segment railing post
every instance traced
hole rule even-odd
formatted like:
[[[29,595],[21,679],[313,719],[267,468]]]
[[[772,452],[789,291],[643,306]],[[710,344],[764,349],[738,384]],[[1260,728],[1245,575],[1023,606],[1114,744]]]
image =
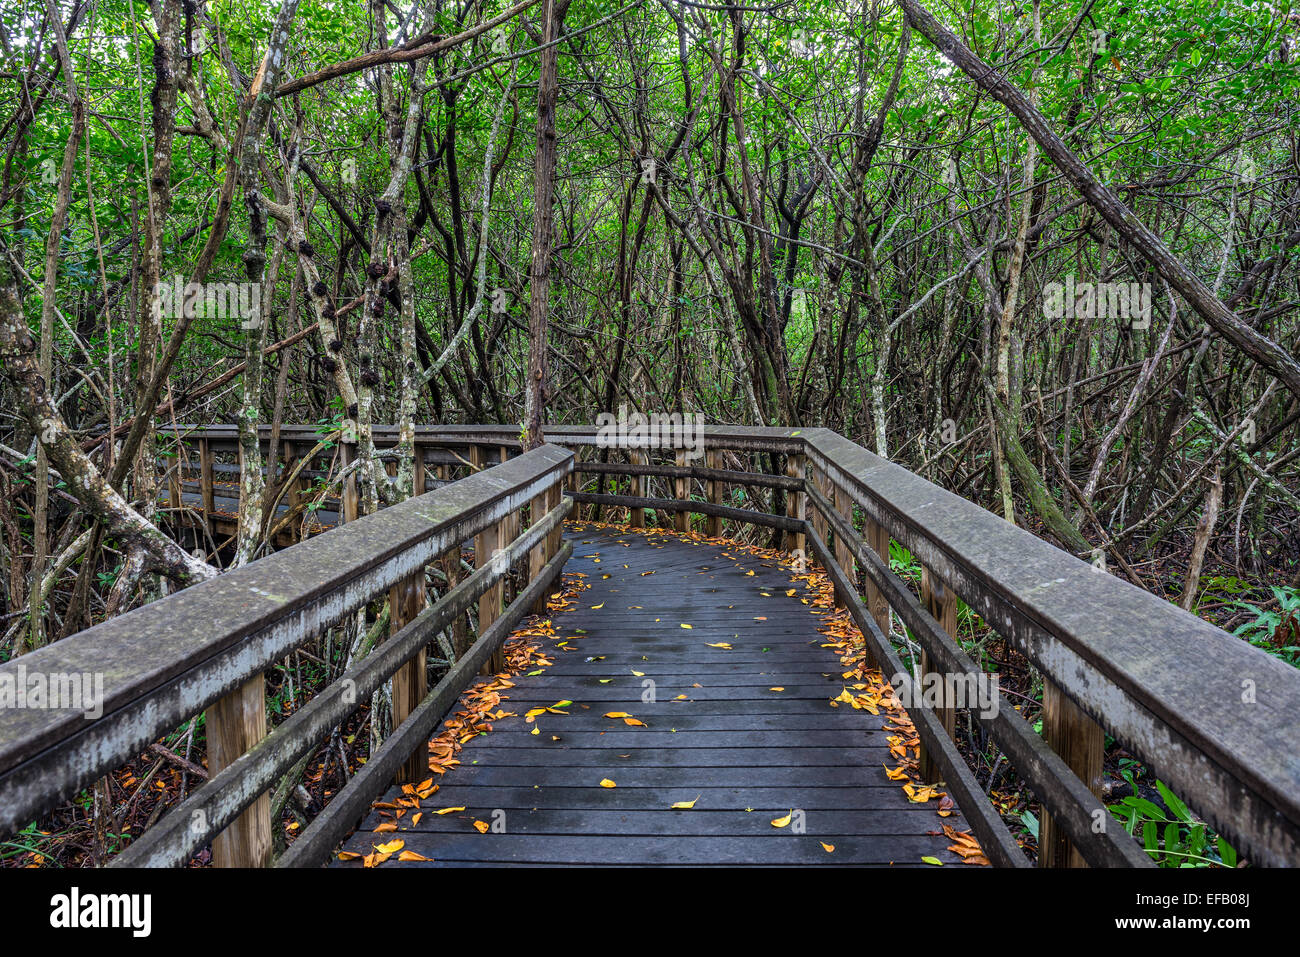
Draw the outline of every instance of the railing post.
[[[338,518],[339,524],[355,521],[359,513],[359,498],[358,485],[355,473],[351,473],[344,480],[340,493],[340,502]],[[341,454],[340,462],[345,468],[353,463],[357,457],[355,443],[343,441],[340,446]]]
[[[643,475],[632,475],[631,480],[631,493],[634,497],[645,498],[647,489],[647,477]],[[629,525],[634,528],[644,528],[646,524],[646,509],[634,506],[629,512]],[[630,453],[630,462],[635,465],[648,465],[648,457],[644,452],[633,449]]]
[[[857,577],[855,567],[855,561],[850,550],[848,542],[842,539],[841,535],[836,534],[834,546],[835,561],[841,568],[850,582],[857,582]],[[831,498],[835,509],[850,526],[853,522],[851,500],[845,491],[835,483]],[[845,603],[856,596],[840,596],[841,602]]]
[[[258,674],[237,689],[208,707],[205,720],[209,774],[214,776],[245,753],[266,735],[265,692],[263,675]],[[264,793],[212,841],[213,865],[219,867],[265,867],[270,863],[271,840],[270,794]]]
[[[706,481],[706,495],[709,502],[714,505],[722,505],[723,483],[711,479]],[[722,536],[722,517],[712,515],[707,517],[706,529],[708,536],[717,538]],[[721,455],[718,451],[708,450],[705,454],[705,463],[707,468],[716,469],[721,469]]]
[[[289,483],[285,496],[285,501],[290,515],[301,502],[302,494],[302,481],[300,475],[294,477]],[[282,462],[281,481],[293,468],[296,457],[296,449],[293,442],[286,441],[281,443],[281,456]],[[295,529],[301,529],[303,524],[301,515],[295,523],[287,528],[286,533],[292,543],[300,540],[301,536]],[[277,522],[277,516],[273,514],[270,518],[270,523],[273,528]]]
[[[788,490],[786,497],[786,513],[787,517],[801,521],[806,517],[806,495],[801,486],[799,490]],[[806,458],[801,454],[791,453],[786,456],[786,476],[801,481],[806,477]],[[803,532],[797,532],[792,534],[792,549],[800,556],[805,556],[807,544]]]
[[[427,649],[421,648],[414,658],[399,668],[392,676],[392,723],[395,730],[415,710],[424,699],[427,689],[426,663]],[[389,636],[394,635],[418,616],[426,605],[425,574],[422,567],[418,572],[399,582],[391,588],[389,593],[390,613]],[[427,770],[427,757],[418,749],[398,770],[395,783],[400,784],[421,780]]]
[[[516,510],[505,516],[501,523],[501,539],[497,547],[503,552],[513,543],[520,533],[522,523],[521,510]],[[512,573],[514,568],[507,568],[502,584],[503,605],[508,604],[513,601],[516,596],[516,584]]]
[[[534,526],[541,522],[551,510],[560,505],[560,486],[558,481],[546,489],[532,500],[530,507],[530,526]],[[535,580],[554,553],[552,549],[553,532],[542,538],[529,554],[529,582]],[[547,610],[547,595],[540,595],[531,610],[534,615],[545,615]]]
[[[1044,738],[1076,775],[1095,795],[1100,796],[1104,743],[1104,731],[1053,682],[1044,675],[1042,726]],[[1044,809],[1040,816],[1039,867],[1087,867],[1083,858]]]
[[[888,636],[890,632],[890,609],[886,596],[867,575],[866,594],[868,609],[883,633]],[[889,569],[890,555],[889,545],[890,537],[886,528],[867,516],[864,520],[863,537],[867,544],[881,559],[886,569]],[[848,518],[851,522],[851,503],[846,493],[844,500]],[[837,494],[837,508],[840,500]]]
[[[922,566],[921,593],[922,604],[948,635],[956,637],[957,615],[956,595],[928,567]],[[922,742],[919,758],[919,771],[922,782],[937,783],[942,773]],[[950,739],[954,737],[955,727],[955,709],[951,707],[939,707],[934,710]],[[922,651],[920,667],[922,678],[931,672],[929,654]],[[948,690],[952,686],[945,681],[944,687]]]
[[[462,575],[461,562],[461,542],[457,542],[437,559],[447,581],[446,591],[451,591],[461,580]],[[469,646],[466,615],[462,612],[451,626],[451,641],[454,657],[458,660],[465,654]],[[451,467],[445,465],[437,466],[436,476],[442,481],[447,481],[451,474]]]
[[[813,508],[811,518],[811,523],[817,535],[823,542],[827,541],[829,524],[820,508]],[[830,499],[828,492],[828,483],[824,473],[813,463],[809,468],[809,478],[822,496]]]
[[[200,487],[201,509],[207,526],[205,530],[210,531],[215,511],[213,460],[209,439],[203,438],[199,442],[200,465]]]
[[[674,479],[674,498],[680,502],[686,502],[689,498],[690,482],[689,478],[679,477]],[[673,520],[674,528],[677,532],[686,532],[689,528],[690,515],[687,511],[679,510],[674,512]],[[684,449],[678,449],[675,454],[675,463],[677,467],[684,468],[687,464],[686,453]]]
[[[413,495],[418,497],[426,492],[426,468],[424,458],[425,451],[417,442],[412,448],[413,464]]]
[[[497,550],[502,546],[502,536],[505,518],[485,529],[476,536],[474,549],[476,569],[491,563]],[[478,633],[480,637],[487,629],[502,613],[503,584],[499,580],[479,597]],[[481,673],[487,675],[494,674],[504,669],[504,655],[499,648],[484,665]]]
[[[182,442],[178,437],[176,444],[176,451],[174,460],[168,474],[168,505],[174,509],[180,509],[183,503],[182,492],[183,485],[182,480],[183,447]],[[179,510],[176,514],[176,520],[178,524],[184,521]]]

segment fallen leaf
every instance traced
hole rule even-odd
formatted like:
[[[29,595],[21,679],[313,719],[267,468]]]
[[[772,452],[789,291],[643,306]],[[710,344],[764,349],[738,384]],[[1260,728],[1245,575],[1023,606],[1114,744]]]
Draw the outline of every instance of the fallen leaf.
[[[441,816],[462,811],[466,808],[462,806],[450,807],[441,809],[434,812],[436,814]]]
[[[479,820],[473,821],[473,827],[481,834],[486,834],[490,829],[490,825],[486,822]]]
[[[697,798],[690,801],[676,802],[671,805],[671,809],[690,809],[694,807],[699,798],[697,794]]]
[[[943,866],[943,862],[936,858],[931,856],[923,856],[921,859],[923,863],[935,866]]]
[[[600,786],[606,788],[612,788],[616,787],[616,783],[607,778],[600,781]]]
[[[392,854],[402,849],[406,845],[403,839],[396,839],[383,844],[375,845],[375,849],[384,854]]]
[[[828,853],[833,853],[835,849],[835,845],[824,842],[820,842],[824,850]]]
[[[680,623],[680,627],[684,629],[690,630],[694,627],[692,625],[685,623]]]
[[[432,859],[413,851],[402,851],[399,855],[399,861],[405,862],[432,861]]]
[[[784,828],[790,824],[792,817],[793,811],[785,816],[772,820],[771,825],[777,828]]]

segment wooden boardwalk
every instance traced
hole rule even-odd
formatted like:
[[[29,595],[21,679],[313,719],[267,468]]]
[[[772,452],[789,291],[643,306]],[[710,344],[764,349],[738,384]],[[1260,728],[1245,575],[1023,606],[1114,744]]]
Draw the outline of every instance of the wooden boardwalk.
[[[538,674],[517,677],[501,707],[518,715],[495,721],[491,731],[471,739],[457,756],[461,763],[435,779],[440,788],[422,801],[418,823],[413,808],[395,820],[397,831],[373,832],[386,819],[373,809],[343,849],[364,855],[393,840],[432,862],[400,862],[396,853],[380,867],[460,865],[923,865],[923,856],[960,865],[942,828],[967,829],[959,811],[940,818],[937,800],[914,804],[884,771],[901,763],[889,751],[887,717],[829,703],[846,688],[839,656],[818,631],[822,615],[801,599],[809,594],[779,562],[704,542],[578,524],[565,533],[575,548],[566,570],[587,575],[574,609],[554,616],[556,635],[544,650],[555,662]],[[565,701],[564,714],[546,712],[529,724],[526,712]],[[403,795],[395,787],[380,801],[390,805]],[[625,712],[645,726],[605,716]],[[691,809],[672,809],[671,804],[695,800]],[[779,829],[772,822],[788,816],[791,823]],[[481,834],[474,824],[497,826]]]

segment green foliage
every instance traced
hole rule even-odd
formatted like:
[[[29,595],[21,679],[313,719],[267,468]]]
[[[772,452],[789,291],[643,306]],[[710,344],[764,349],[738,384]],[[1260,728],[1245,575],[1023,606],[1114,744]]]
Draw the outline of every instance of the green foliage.
[[[1138,795],[1138,784],[1143,772],[1140,765],[1131,759],[1122,759],[1120,774],[1135,792],[1108,806],[1112,815],[1124,825],[1126,831],[1140,839],[1146,851],[1160,867],[1176,868],[1235,867],[1237,860],[1236,852],[1223,836],[1214,834],[1205,823],[1198,820],[1181,800],[1162,781],[1154,780],[1154,786],[1165,807]]]
[[[1300,666],[1300,589],[1283,586],[1272,586],[1271,590],[1278,605],[1277,609],[1262,609],[1256,605],[1245,601],[1234,602],[1235,606],[1253,613],[1256,617],[1235,629],[1234,634],[1293,665]]]

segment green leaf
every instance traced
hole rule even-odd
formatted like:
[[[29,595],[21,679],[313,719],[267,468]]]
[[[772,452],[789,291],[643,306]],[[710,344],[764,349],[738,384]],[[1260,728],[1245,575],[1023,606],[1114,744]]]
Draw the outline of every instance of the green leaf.
[[[1168,807],[1177,819],[1183,823],[1192,824],[1194,820],[1187,807],[1163,782],[1156,780],[1155,786]]]

